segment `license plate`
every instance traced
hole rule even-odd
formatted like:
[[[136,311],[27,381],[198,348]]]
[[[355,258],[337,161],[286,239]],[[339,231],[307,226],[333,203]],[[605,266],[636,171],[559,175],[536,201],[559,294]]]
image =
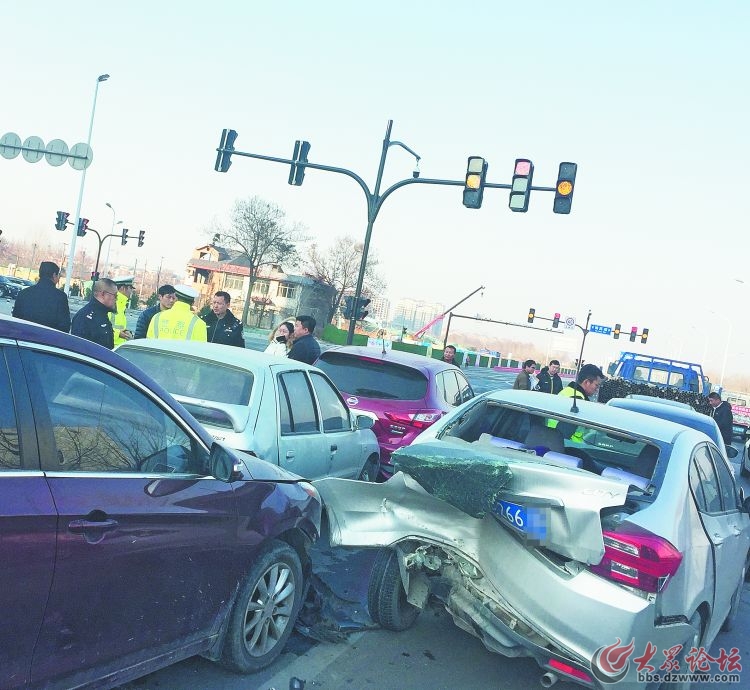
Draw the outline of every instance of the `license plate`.
[[[526,507],[512,502],[499,500],[494,511],[495,515],[503,522],[511,526],[515,529],[522,532],[526,532],[528,522]]]

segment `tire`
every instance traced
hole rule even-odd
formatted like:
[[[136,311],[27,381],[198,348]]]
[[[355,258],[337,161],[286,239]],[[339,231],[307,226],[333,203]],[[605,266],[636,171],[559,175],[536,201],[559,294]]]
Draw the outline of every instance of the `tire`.
[[[689,620],[689,624],[695,629],[693,636],[684,642],[679,655],[680,672],[689,673],[688,663],[684,660],[692,648],[700,649],[703,633],[703,618],[697,610]],[[661,683],[659,690],[690,690],[691,683],[686,681],[676,683]]]
[[[739,610],[742,592],[744,585],[747,570],[743,569],[742,575],[735,591],[732,596],[730,610],[721,627],[721,632],[729,632],[733,630]]]
[[[398,554],[393,549],[380,549],[375,561],[368,591],[368,608],[371,618],[383,628],[394,631],[402,631],[412,627],[421,609],[407,602],[407,595],[402,583],[398,561]]]
[[[367,460],[363,468],[358,477],[358,480],[369,482],[376,482],[378,478],[380,470],[380,460],[378,455],[372,454]]]
[[[301,563],[298,554],[285,543],[274,541],[260,554],[248,573],[232,609],[222,652],[222,662],[224,666],[238,673],[249,673],[257,671],[268,665],[281,653],[292,631],[301,605],[304,586]]]
[[[746,449],[743,455],[742,460],[740,464],[740,473],[742,477],[746,477],[750,476],[750,469],[747,468],[748,458],[748,454],[750,453],[750,449]]]

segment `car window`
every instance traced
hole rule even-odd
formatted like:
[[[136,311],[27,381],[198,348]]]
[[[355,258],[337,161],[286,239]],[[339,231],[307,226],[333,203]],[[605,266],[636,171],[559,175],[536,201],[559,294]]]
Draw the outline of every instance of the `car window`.
[[[325,372],[340,391],[359,396],[378,399],[407,400],[419,400],[424,398],[427,392],[428,379],[422,372],[407,366],[375,358],[353,356],[348,354],[329,351],[323,354],[315,365]]]
[[[3,359],[0,356],[0,471],[21,469],[21,453],[18,429],[14,404],[11,392],[11,385],[8,372]]]
[[[474,393],[468,381],[461,372],[455,372],[458,380],[459,385],[460,401],[462,403],[468,401],[474,397]]]
[[[42,469],[50,471],[176,473],[204,474],[207,468],[208,452],[196,442],[156,403],[131,385],[109,373],[83,362],[51,354],[27,351],[22,355],[33,396],[34,413],[38,424],[40,419],[48,420],[54,438],[55,454],[43,454]]]
[[[278,375],[280,395],[279,400],[281,427],[281,434],[300,433],[310,433],[319,431],[318,418],[311,389],[306,376],[302,371],[283,372]]]
[[[735,481],[727,464],[715,448],[711,450],[715,466],[717,472],[724,510],[731,511],[737,508],[738,504]]]
[[[199,358],[182,355],[178,352],[151,350],[127,346],[118,348],[117,353],[127,359],[147,373],[171,394],[203,399],[226,404],[241,405],[249,405],[254,379],[252,372],[241,368]]]
[[[446,399],[445,385],[444,378],[444,372],[436,373],[435,380],[436,386],[438,393],[439,397],[444,400]]]
[[[351,430],[351,425],[348,410],[341,400],[338,393],[331,383],[323,376],[317,373],[311,372],[311,380],[318,399],[322,417],[324,431],[330,431]]]
[[[700,445],[694,453],[690,473],[690,482],[699,510],[708,513],[719,513],[722,509],[720,487],[708,449],[706,445]]]
[[[448,370],[443,372],[445,388],[445,401],[452,406],[456,406],[461,403],[458,382],[456,378],[455,372]]]

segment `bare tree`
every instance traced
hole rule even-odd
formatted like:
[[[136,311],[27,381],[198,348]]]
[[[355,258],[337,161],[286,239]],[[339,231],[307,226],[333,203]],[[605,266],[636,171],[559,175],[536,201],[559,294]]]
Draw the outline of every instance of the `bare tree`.
[[[286,266],[296,265],[299,259],[296,243],[305,240],[302,226],[287,222],[285,213],[279,206],[255,196],[250,198],[236,201],[231,214],[231,225],[229,229],[219,230],[223,246],[240,251],[240,257],[249,269],[249,284],[244,306],[242,320],[243,324],[247,323],[253,289],[262,267],[282,263]]]
[[[308,248],[307,259],[310,266],[309,273],[312,277],[334,288],[336,292],[327,320],[331,322],[345,294],[355,289],[362,255],[362,245],[349,236],[335,238],[333,245],[328,249],[321,249],[315,242]],[[372,250],[368,255],[368,262],[366,267],[363,288],[363,295],[372,296],[382,293],[386,285],[381,276],[377,273],[376,268],[379,262]]]

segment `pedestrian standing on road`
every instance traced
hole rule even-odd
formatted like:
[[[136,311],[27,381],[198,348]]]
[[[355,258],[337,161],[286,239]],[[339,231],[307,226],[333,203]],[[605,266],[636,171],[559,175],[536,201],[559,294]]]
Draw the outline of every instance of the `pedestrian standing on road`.
[[[42,261],[39,268],[39,281],[34,285],[26,288],[17,295],[11,314],[15,317],[50,327],[66,333],[70,331],[71,322],[68,298],[64,291],[58,289],[57,284],[60,277],[60,268],[56,263],[48,261]]]
[[[207,342],[207,328],[205,322],[191,311],[191,307],[198,295],[197,291],[188,285],[175,285],[176,301],[172,308],[166,311],[160,311],[153,316],[147,330],[146,338],[202,341]]]
[[[442,360],[444,362],[456,366],[460,365],[455,361],[456,349],[455,345],[447,345],[444,349]]]
[[[207,340],[214,343],[234,346],[244,348],[243,327],[241,322],[228,309],[231,298],[228,292],[219,291],[214,294],[211,303],[211,312],[202,318],[207,326]]]
[[[517,376],[513,385],[513,389],[518,390],[532,390],[531,381],[531,376],[535,370],[536,364],[533,359],[528,359],[523,363],[521,372]]]
[[[313,335],[314,330],[316,326],[316,320],[311,316],[305,315],[301,315],[296,317],[293,333],[294,341],[290,350],[287,356],[291,359],[304,362],[308,364],[314,364],[320,354],[321,350],[319,345]]]
[[[733,428],[733,415],[731,406],[727,401],[722,401],[720,395],[715,392],[711,392],[708,396],[708,402],[712,409],[709,415],[714,419],[718,426],[725,444],[728,446],[732,444]]]
[[[115,311],[109,316],[112,322],[114,333],[114,342],[116,346],[133,338],[133,334],[127,327],[127,322],[126,309],[129,307],[130,299],[134,291],[134,276],[126,276],[128,277],[115,278],[114,282],[117,287],[118,294],[116,300]]]
[[[291,346],[294,329],[294,323],[287,321],[280,323],[277,329],[270,334],[269,339],[269,343],[264,352],[275,356],[286,357]]]
[[[538,375],[538,381],[537,386],[533,389],[541,392],[550,393],[556,395],[562,390],[563,386],[562,380],[559,375],[560,363],[557,359],[552,359],[548,366],[542,368]]]
[[[97,281],[93,284],[91,298],[89,302],[76,313],[72,320],[71,333],[96,343],[110,350],[114,348],[114,333],[110,315],[116,308],[117,286],[111,279],[105,278]]]
[[[173,307],[177,298],[174,286],[170,285],[164,285],[158,288],[157,297],[157,303],[154,305],[142,311],[138,319],[134,335],[134,339],[140,339],[145,338],[151,320],[155,314],[161,311],[167,311]]]

